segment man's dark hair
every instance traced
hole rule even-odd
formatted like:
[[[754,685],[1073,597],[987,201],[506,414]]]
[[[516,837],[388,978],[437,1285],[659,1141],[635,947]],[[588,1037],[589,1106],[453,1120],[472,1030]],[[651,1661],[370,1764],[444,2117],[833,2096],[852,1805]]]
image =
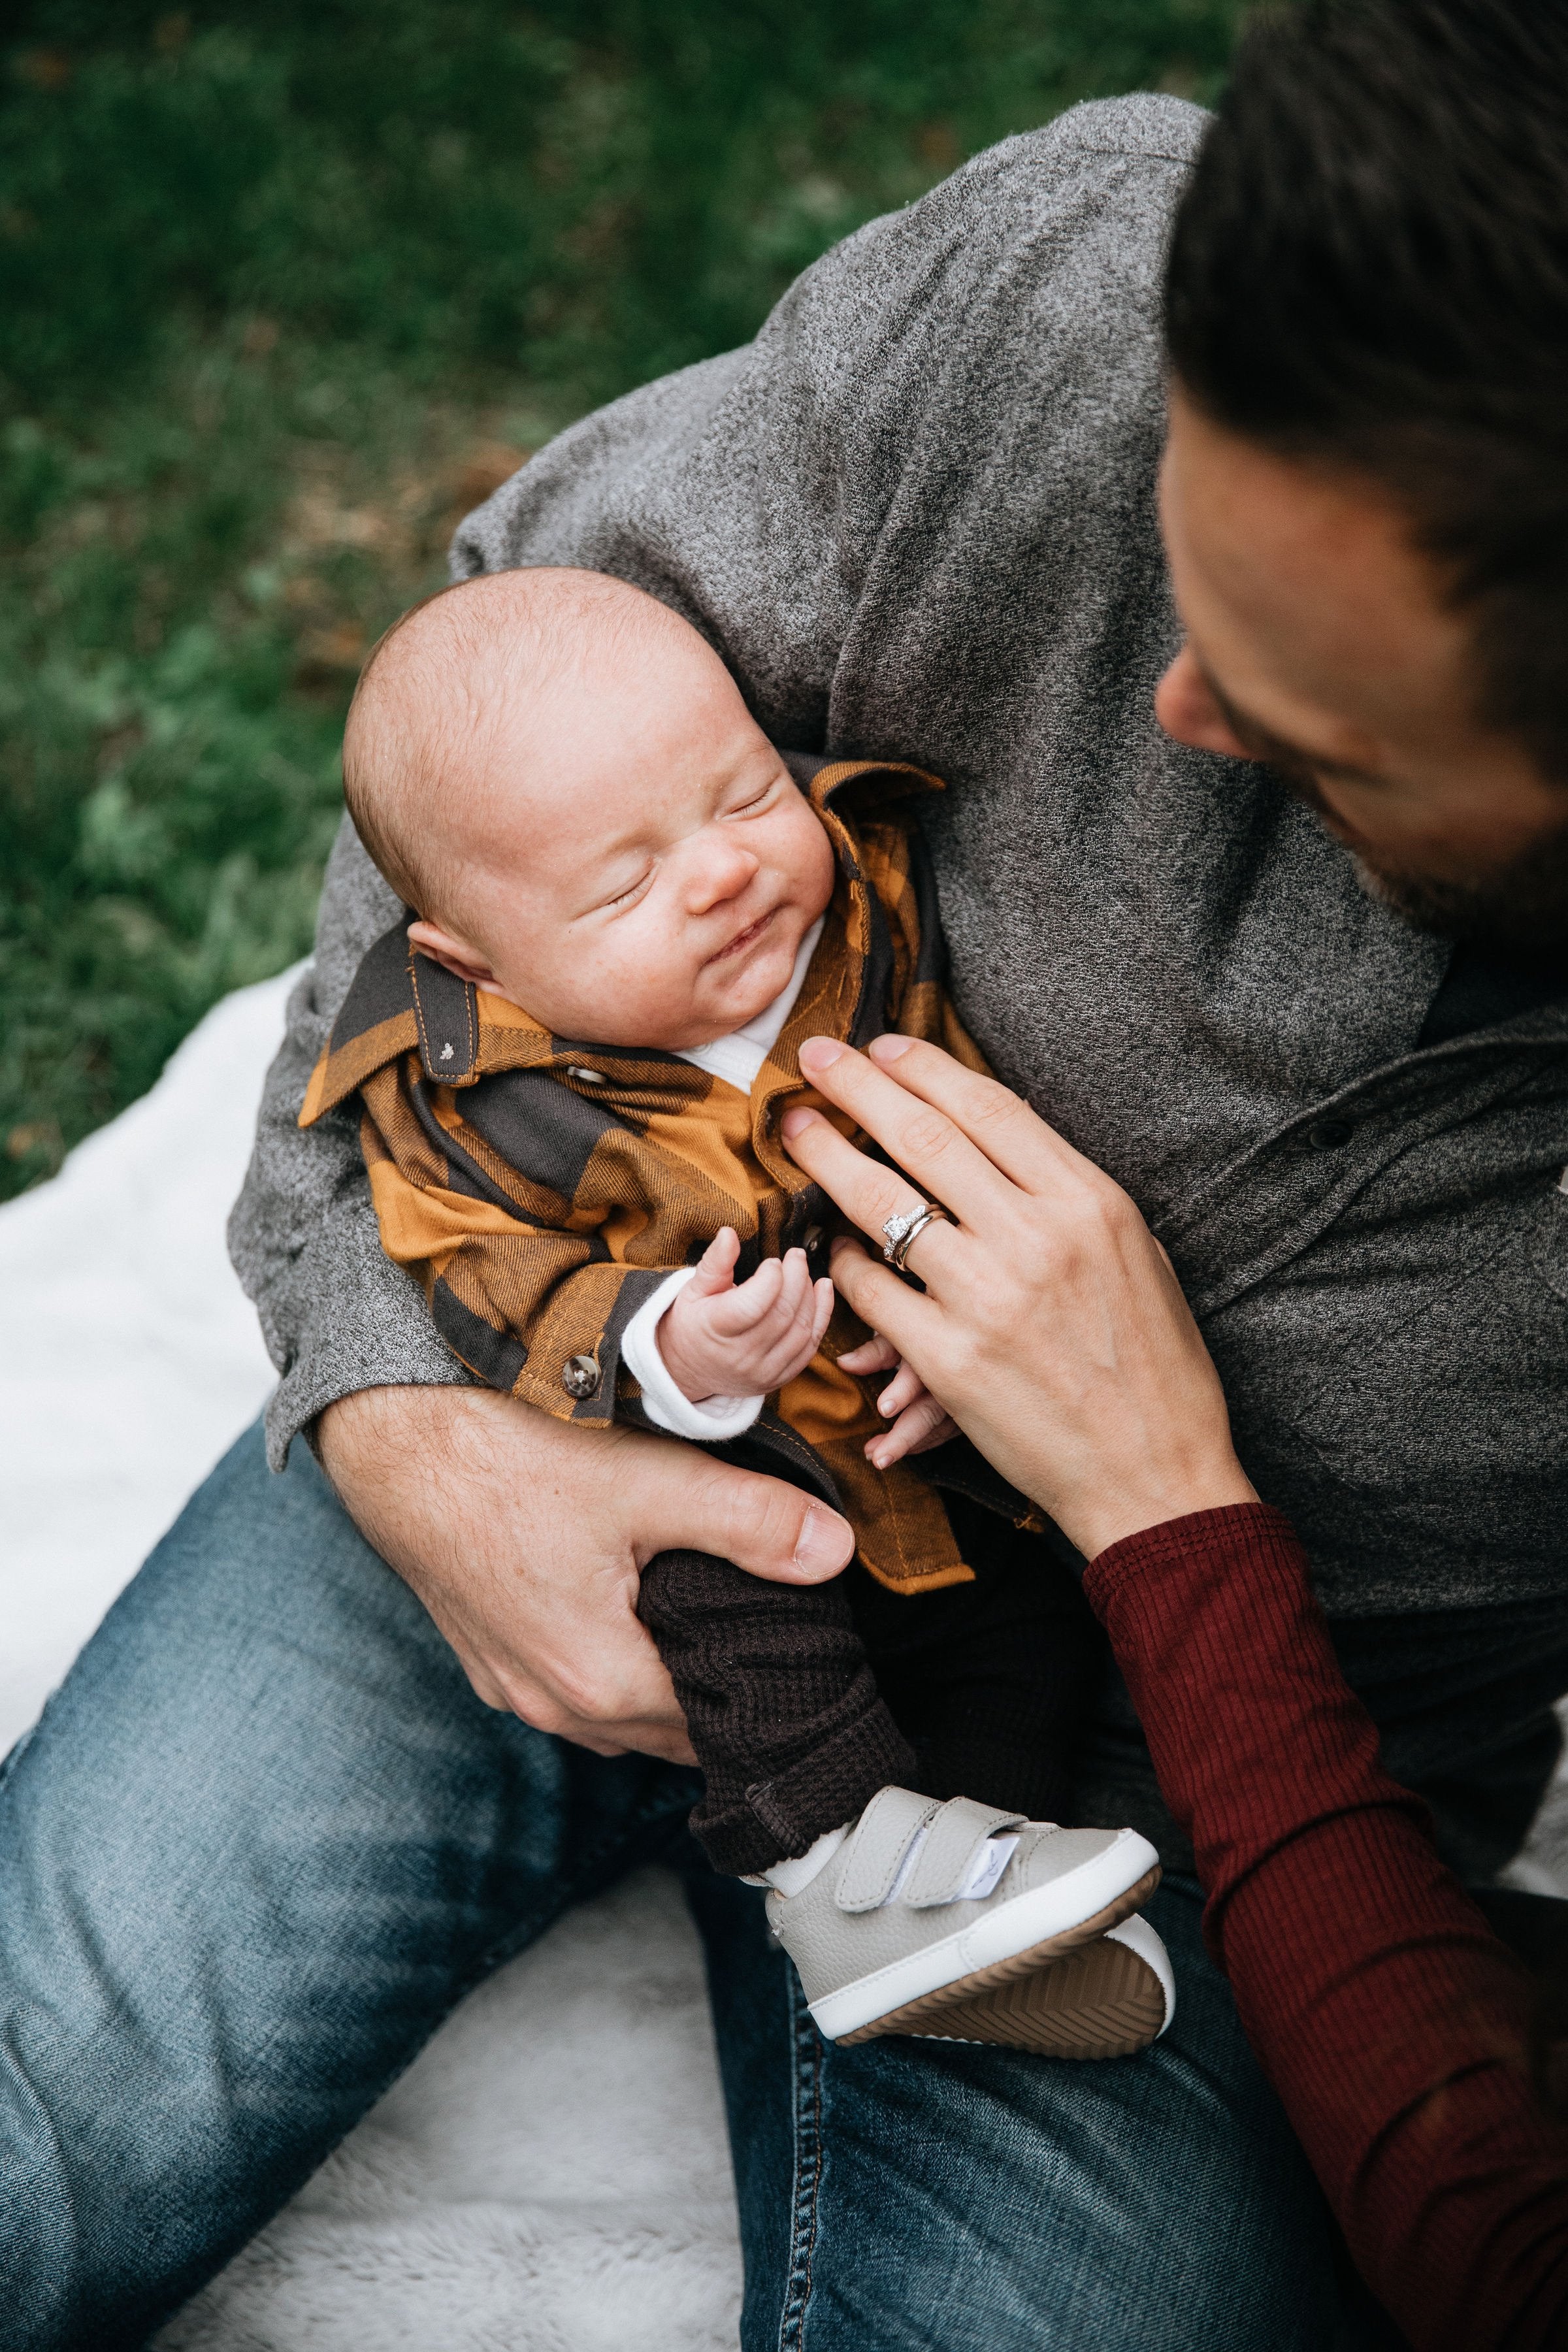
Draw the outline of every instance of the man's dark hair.
[[[1384,484],[1411,517],[1415,541],[1442,567],[1452,603],[1474,618],[1479,716],[1522,739],[1546,773],[1568,781],[1568,0],[1309,0],[1257,17],[1242,37],[1229,85],[1177,215],[1165,305],[1170,354],[1181,387],[1215,422],[1283,455],[1358,468]]]

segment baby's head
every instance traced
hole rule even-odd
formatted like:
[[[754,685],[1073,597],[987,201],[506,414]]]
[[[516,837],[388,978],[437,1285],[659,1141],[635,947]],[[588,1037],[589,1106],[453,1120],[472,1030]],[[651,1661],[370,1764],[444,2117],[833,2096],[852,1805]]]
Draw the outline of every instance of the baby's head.
[[[416,606],[381,643],[360,682],[344,736],[345,797],[362,839],[384,877],[418,915],[410,939],[450,970],[516,1003],[561,1037],[685,1050],[744,1026],[785,988],[804,935],[829,902],[835,868],[829,839],[716,655],[695,630],[655,599],[605,574],[542,567],[481,576]]]

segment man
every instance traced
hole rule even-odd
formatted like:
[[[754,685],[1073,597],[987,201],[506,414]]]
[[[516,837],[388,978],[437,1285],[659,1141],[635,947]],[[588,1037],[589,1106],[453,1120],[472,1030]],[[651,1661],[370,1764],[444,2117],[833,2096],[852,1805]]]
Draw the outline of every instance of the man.
[[[1388,1764],[1433,1801],[1449,1856],[1483,1874],[1512,1850],[1557,1750],[1550,1702],[1568,1683],[1561,1401],[1568,1373],[1568,985],[1555,962],[1568,814],[1558,680],[1567,476],[1553,388],[1568,329],[1564,12],[1492,0],[1373,0],[1255,34],[1182,220],[1170,295],[1178,379],[1163,499],[1184,647],[1155,521],[1165,404],[1159,311],[1168,229],[1205,125],[1191,108],[1153,99],[1087,109],[994,152],[808,272],[750,348],[648,388],[564,436],[461,529],[455,564],[587,563],[652,588],[710,635],[782,744],[918,758],[953,786],[932,831],[960,1010],[1002,1074],[1131,1191],[1170,1251],[1223,1374],[1247,1470],[1302,1530],[1347,1671],[1383,1724]],[[635,1433],[575,1431],[465,1386],[379,1244],[350,1124],[293,1125],[306,1075],[360,952],[396,911],[346,835],[329,872],[315,970],[296,998],[234,1238],[284,1378],[268,1418],[273,1461],[310,1433],[342,1507],[300,1444],[271,1480],[249,1442],[221,1466],[99,1634],[11,1771],[1,1810],[10,2021],[0,2100],[16,2294],[0,2343],[136,2344],[296,2187],[470,1986],[579,1895],[679,1840],[693,1786],[668,1690],[631,1613],[639,1560],[679,1543],[781,1577],[832,1573],[847,1533],[797,1494]],[[892,2040],[840,2052],[817,2041],[744,1893],[691,1875],[709,1951],[747,2252],[746,2346],[1321,2347],[1351,2328],[1322,2205],[1195,1937],[1198,1901],[1113,1680],[1083,1754],[1078,1817],[1148,1824],[1171,1873],[1152,1907],[1180,1978],[1173,2032],[1140,2061],[1078,2069]]]

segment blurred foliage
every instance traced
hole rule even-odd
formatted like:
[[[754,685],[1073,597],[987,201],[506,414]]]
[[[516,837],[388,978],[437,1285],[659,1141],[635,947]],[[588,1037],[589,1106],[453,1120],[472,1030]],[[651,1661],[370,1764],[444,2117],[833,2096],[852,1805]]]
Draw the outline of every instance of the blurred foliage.
[[[747,337],[791,277],[860,221],[917,194],[980,147],[1085,95],[1142,86],[1207,95],[1224,69],[1237,0],[541,0],[525,9],[472,0],[293,0],[167,10],[97,0],[38,0],[11,20],[0,90],[0,1194],[50,1173],[65,1147],[150,1085],[175,1042],[220,992],[279,969],[307,947],[321,866],[337,818],[336,736],[362,651],[397,610],[438,579],[451,524],[558,425],[597,400]]]

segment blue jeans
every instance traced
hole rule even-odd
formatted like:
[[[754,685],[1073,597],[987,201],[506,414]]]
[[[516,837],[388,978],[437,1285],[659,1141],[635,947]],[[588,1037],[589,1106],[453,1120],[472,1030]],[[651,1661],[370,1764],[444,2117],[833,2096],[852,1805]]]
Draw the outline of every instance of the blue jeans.
[[[816,2035],[790,1965],[766,1938],[756,1894],[710,1874],[683,1827],[697,1776],[641,1759],[597,1759],[481,1706],[416,1601],[360,1538],[302,1446],[283,1479],[269,1477],[254,1432],[218,1467],[114,1609],[0,1779],[0,2344],[9,2352],[137,2346],[267,2221],[405,2067],[462,1996],[576,1901],[651,1858],[682,1870],[708,1954],[746,2252],[745,2352],[889,2352],[899,2347],[1076,2352],[1324,2352],[1343,2321],[1327,2211],[1199,1943],[1197,1888],[1170,1882],[1150,1910],[1173,1953],[1181,2001],[1170,2035],[1136,2060],[1078,2064],[893,2039],[838,2051]]]

